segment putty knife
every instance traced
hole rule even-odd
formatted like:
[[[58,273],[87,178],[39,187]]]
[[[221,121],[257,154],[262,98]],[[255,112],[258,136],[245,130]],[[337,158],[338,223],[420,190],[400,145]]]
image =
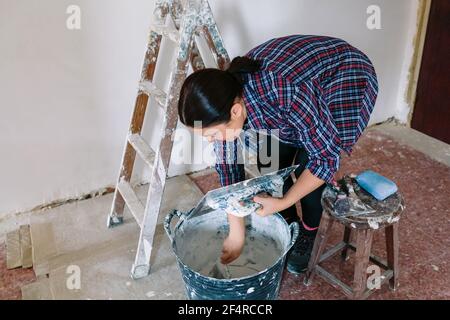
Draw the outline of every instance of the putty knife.
[[[191,211],[186,218],[189,219],[206,213],[213,209],[221,209],[229,213],[242,217],[250,214],[260,208],[260,204],[256,203],[252,200],[255,195],[262,193],[267,193],[274,197],[281,197],[283,189],[284,182],[299,165],[295,165],[284,169],[261,176],[243,181],[235,184],[209,191],[202,199],[197,207]]]

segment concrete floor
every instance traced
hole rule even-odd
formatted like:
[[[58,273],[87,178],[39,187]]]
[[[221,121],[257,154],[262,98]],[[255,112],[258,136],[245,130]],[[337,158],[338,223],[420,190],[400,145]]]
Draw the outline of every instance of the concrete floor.
[[[150,277],[135,281],[130,279],[129,274],[134,257],[139,231],[138,227],[127,211],[124,225],[113,229],[106,229],[106,218],[112,202],[112,194],[61,206],[53,209],[19,215],[14,218],[0,223],[0,242],[5,233],[21,224],[51,222],[57,255],[48,259],[49,277],[42,276],[37,279],[31,270],[5,270],[4,245],[0,245],[0,299],[71,299],[185,299],[183,286],[168,239],[159,223],[156,239],[155,262]],[[448,186],[450,179],[450,146],[407,128],[388,124],[368,129],[356,146],[352,156],[343,158],[340,173],[358,172],[369,167],[395,180],[405,198],[407,208],[400,224],[400,264],[402,269],[399,290],[392,292],[385,287],[373,294],[370,299],[450,299],[450,274],[448,264],[450,260],[450,214],[449,205],[450,193]],[[169,179],[159,220],[173,208],[184,210],[194,207],[204,192],[219,186],[215,172],[208,170],[190,177],[184,176]],[[307,288],[302,285],[302,278],[285,273],[280,294],[280,299],[344,299],[343,294],[317,278],[312,286]],[[68,290],[66,284],[68,276],[66,268],[72,264],[81,268],[81,290]],[[340,275],[345,280],[350,281],[352,270],[351,261],[344,266],[336,261],[330,261],[326,267]],[[375,236],[374,251],[381,255],[384,251],[382,234]],[[343,233],[338,225],[330,242],[338,242]],[[137,194],[143,199],[146,194],[146,187],[140,187]]]

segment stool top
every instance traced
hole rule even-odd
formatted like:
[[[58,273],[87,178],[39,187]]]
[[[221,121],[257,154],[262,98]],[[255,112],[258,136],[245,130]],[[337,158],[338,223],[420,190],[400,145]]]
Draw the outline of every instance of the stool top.
[[[377,229],[385,227],[399,221],[402,212],[404,208],[404,201],[399,191],[382,201],[376,199],[358,185],[355,179],[346,175],[343,179],[339,180],[339,184],[346,187],[348,194],[348,198],[350,202],[350,209],[346,212],[337,212],[334,205],[339,192],[342,188],[331,186],[327,186],[322,195],[322,202],[323,210],[342,223],[352,228],[365,229]]]

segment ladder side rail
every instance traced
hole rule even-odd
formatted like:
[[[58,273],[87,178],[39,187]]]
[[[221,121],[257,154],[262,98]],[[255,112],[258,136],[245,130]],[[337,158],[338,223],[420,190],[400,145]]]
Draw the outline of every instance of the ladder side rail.
[[[160,47],[161,46],[162,36],[150,30],[149,40],[145,56],[141,74],[141,81],[152,81],[155,73],[156,65]],[[150,97],[145,93],[139,90],[136,100],[129,129],[129,134],[140,134],[143,126],[146,110]],[[120,172],[117,181],[118,185],[123,178],[126,182],[130,182],[136,156],[136,152],[128,140],[128,134],[127,136],[124,151],[122,156]],[[107,226],[112,227],[123,223],[123,213],[125,204],[125,200],[120,193],[119,189],[116,187],[114,194],[112,207],[110,214],[108,217]]]
[[[202,27],[200,31],[206,39],[207,44],[215,59],[217,65],[219,69],[223,70],[227,69],[230,63],[230,59],[228,54],[225,48],[223,40],[220,33],[214,17],[210,6],[207,0],[202,0],[203,3],[200,16],[202,17]]]
[[[177,52],[176,63],[172,71],[170,83],[170,90],[167,98],[162,127],[160,132],[161,137],[159,146],[156,152],[155,161],[152,171],[150,184],[147,197],[146,209],[140,234],[138,247],[135,260],[132,269],[132,277],[136,279],[144,277],[148,275],[150,271],[150,263],[153,246],[153,242],[164,189],[173,145],[173,137],[178,119],[177,105],[181,87],[187,75],[189,64],[190,54],[193,44],[194,33],[197,27],[196,11],[187,6],[184,11],[180,27],[180,41],[177,47]]]

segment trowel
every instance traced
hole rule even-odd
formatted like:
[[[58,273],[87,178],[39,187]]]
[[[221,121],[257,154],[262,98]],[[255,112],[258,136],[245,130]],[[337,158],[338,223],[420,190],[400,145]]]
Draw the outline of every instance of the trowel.
[[[282,197],[284,181],[300,166],[296,165],[284,169],[261,176],[250,179],[231,185],[209,191],[201,200],[198,206],[190,212],[186,219],[191,218],[205,214],[212,210],[221,209],[231,214],[241,217],[246,216],[254,212],[262,206],[252,200],[256,194],[267,193],[274,197]]]

